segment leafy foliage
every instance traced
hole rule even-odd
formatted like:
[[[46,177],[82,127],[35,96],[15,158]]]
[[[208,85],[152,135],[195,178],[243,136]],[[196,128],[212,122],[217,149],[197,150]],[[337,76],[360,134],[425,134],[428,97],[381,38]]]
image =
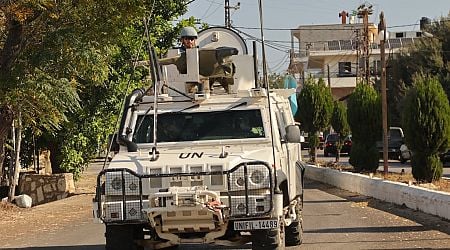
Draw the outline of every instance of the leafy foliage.
[[[319,141],[317,133],[329,127],[333,108],[333,101],[330,89],[325,84],[322,78],[319,79],[317,84],[313,78],[309,78],[305,84],[297,98],[298,108],[296,118],[300,123],[301,129],[307,132],[309,135],[310,148],[313,149],[314,160],[315,162],[315,149],[318,145]]]
[[[334,101],[333,110],[331,120],[331,124],[335,132],[339,134],[339,139],[336,144],[337,152],[336,157],[336,161],[340,161],[339,160],[340,151],[342,147],[342,143],[345,138],[349,133],[349,125],[347,119],[347,111],[346,107],[343,103],[338,101]]]
[[[66,170],[77,174],[104,144],[109,133],[113,132],[118,108],[129,84],[130,89],[138,85],[150,85],[142,81],[148,73],[146,69],[133,70],[132,61],[148,59],[143,46],[144,17],[149,17],[150,42],[157,47],[157,52],[164,53],[173,44],[181,27],[193,23],[193,18],[181,22],[174,26],[171,22],[178,16],[186,12],[186,5],[184,0],[147,1],[57,1],[43,0],[41,1],[8,1],[0,3],[0,44],[0,103],[21,110],[24,126],[32,129],[39,138],[38,143],[42,147],[51,149],[52,167]]]
[[[378,159],[379,161],[378,151],[376,147],[376,142],[381,136],[381,99],[379,95],[371,85],[359,83],[353,92],[350,96],[348,102],[348,120],[352,134],[352,148],[349,161],[351,165],[353,165],[356,170],[361,171],[361,170],[374,171],[378,168]]]
[[[408,88],[413,87],[413,75],[420,73],[428,75],[436,76],[446,92],[447,96],[450,96],[450,22],[448,22],[449,15],[447,18],[443,17],[441,21],[433,22],[424,30],[432,35],[432,37],[423,37],[419,39],[415,39],[412,47],[405,49],[395,58],[389,58],[387,68],[387,73],[389,116],[391,126],[399,126],[401,122],[402,102]]]
[[[417,74],[414,87],[408,91],[404,101],[404,109],[402,113],[402,122],[407,145],[414,153],[412,157],[412,163],[413,175],[416,180],[429,182],[439,179],[442,174],[442,164],[439,160],[438,153],[444,150],[449,146],[450,132],[450,108],[448,99],[439,81],[436,77],[428,77]]]

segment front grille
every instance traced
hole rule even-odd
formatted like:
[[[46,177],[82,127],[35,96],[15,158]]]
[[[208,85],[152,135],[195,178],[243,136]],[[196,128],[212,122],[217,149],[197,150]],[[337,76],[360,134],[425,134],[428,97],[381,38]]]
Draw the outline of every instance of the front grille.
[[[272,170],[266,162],[248,162],[240,164],[228,171],[216,171],[223,168],[219,166],[212,166],[210,171],[203,171],[201,166],[190,167],[190,173],[184,173],[182,167],[170,168],[169,173],[162,173],[161,169],[151,171],[147,174],[139,175],[128,169],[105,169],[99,175],[97,181],[96,201],[98,201],[98,213],[100,218],[105,221],[142,221],[147,219],[142,210],[152,204],[148,200],[149,195],[175,187],[214,186],[221,186],[220,194],[222,198],[221,202],[225,205],[230,218],[251,217],[258,217],[269,214],[272,210],[273,183]],[[161,198],[156,206],[166,207],[166,200]],[[228,198],[223,200],[224,194]]]

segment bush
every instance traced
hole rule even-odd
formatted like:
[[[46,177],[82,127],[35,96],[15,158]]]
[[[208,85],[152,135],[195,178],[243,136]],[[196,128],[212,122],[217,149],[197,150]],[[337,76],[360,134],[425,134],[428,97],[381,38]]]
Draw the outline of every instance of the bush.
[[[407,146],[413,153],[411,164],[412,166],[413,177],[417,180],[431,182],[438,179],[442,176],[442,164],[439,160],[438,153],[447,149],[450,135],[450,106],[446,95],[440,83],[437,78],[419,75],[415,77],[414,85],[407,93],[404,100],[402,114],[402,122]]]
[[[300,122],[301,129],[309,134],[310,147],[313,153],[313,162],[316,158],[315,148],[319,145],[319,141],[317,133],[324,130],[325,128],[329,127],[333,106],[333,101],[330,89],[325,84],[321,77],[316,84],[314,78],[309,78],[300,93],[297,97],[298,109],[296,116],[296,120]]]
[[[375,145],[369,145],[365,143],[362,143],[358,141],[354,141],[352,137],[352,149],[351,149],[349,162],[354,168],[357,172],[366,171],[375,172],[378,167],[379,163],[379,159],[378,150]]]
[[[336,143],[337,152],[336,157],[336,161],[338,162],[340,158],[340,152],[342,147],[342,143],[345,138],[349,133],[349,128],[347,116],[347,110],[344,104],[338,101],[335,101],[334,104],[331,120],[331,124],[335,132],[339,134],[339,139]]]
[[[376,142],[381,136],[381,101],[379,95],[371,85],[359,83],[355,90],[350,96],[348,102],[348,121],[352,135],[352,148],[349,161],[356,170],[363,171],[374,171],[378,168],[379,160],[378,152],[376,148]]]

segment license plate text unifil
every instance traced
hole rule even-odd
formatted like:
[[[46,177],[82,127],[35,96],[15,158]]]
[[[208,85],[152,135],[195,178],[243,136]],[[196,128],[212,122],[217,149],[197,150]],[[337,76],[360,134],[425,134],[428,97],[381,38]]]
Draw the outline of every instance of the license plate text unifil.
[[[277,228],[278,226],[278,220],[256,220],[254,221],[235,221],[234,224],[234,229],[237,230],[251,230],[264,229],[268,229]]]

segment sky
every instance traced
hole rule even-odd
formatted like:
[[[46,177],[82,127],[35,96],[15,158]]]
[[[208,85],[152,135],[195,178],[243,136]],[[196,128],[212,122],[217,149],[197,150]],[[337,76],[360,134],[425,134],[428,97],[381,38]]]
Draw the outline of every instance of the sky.
[[[388,31],[418,31],[421,17],[427,17],[433,20],[448,15],[450,8],[450,0],[375,0],[369,1],[347,0],[315,0],[311,1],[299,0],[263,0],[263,13],[264,37],[267,45],[266,50],[266,59],[268,63],[269,73],[275,72],[282,73],[287,69],[289,62],[289,56],[288,51],[291,46],[291,39],[290,30],[301,25],[324,24],[336,24],[340,23],[339,13],[344,10],[350,13],[363,3],[372,5],[373,13],[369,18],[369,22],[378,24],[381,11],[384,13]],[[236,6],[239,1],[241,7],[237,10],[230,9],[232,25],[239,30],[257,38],[261,38],[260,31],[255,28],[260,28],[258,0],[229,0],[231,6]],[[193,16],[212,26],[224,26],[224,6],[225,0],[195,0],[188,5],[188,11],[182,18]],[[246,41],[251,52],[251,39],[241,34]]]

